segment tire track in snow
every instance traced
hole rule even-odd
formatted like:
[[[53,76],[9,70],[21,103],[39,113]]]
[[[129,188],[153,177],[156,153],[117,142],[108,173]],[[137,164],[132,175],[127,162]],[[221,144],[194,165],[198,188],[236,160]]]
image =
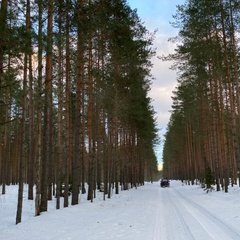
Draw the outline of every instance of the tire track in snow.
[[[161,221],[160,223],[160,219],[161,213],[160,208],[158,205],[157,210],[155,224],[153,238],[153,240],[158,240],[162,239],[159,237],[161,236],[160,229]]]
[[[179,207],[178,202],[177,204],[169,194],[169,191],[166,191],[167,196],[168,194],[169,203],[173,210],[176,214],[177,219],[180,224],[179,228],[181,228],[183,232],[184,238],[184,240],[195,240],[195,238],[190,229],[187,222],[184,217],[186,215],[183,215],[181,209],[183,209]],[[174,232],[174,229],[173,230]]]
[[[220,219],[212,213],[210,212],[205,208],[197,203],[182,195],[179,191],[174,188],[172,188],[170,192],[174,198],[181,202],[182,206],[186,208],[199,223],[203,229],[207,232],[212,239],[224,240],[228,239],[229,240],[239,240],[240,238],[240,231],[237,229],[231,226],[226,222]]]
[[[161,189],[160,187],[159,192],[159,203],[156,216],[153,240],[196,240],[190,230],[187,223],[178,207],[172,198],[172,197],[168,192],[169,189]]]

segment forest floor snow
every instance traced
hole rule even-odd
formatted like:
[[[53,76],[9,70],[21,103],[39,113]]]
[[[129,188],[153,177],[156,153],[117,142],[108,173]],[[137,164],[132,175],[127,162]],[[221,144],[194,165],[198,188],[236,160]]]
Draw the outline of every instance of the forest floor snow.
[[[13,185],[7,186],[5,195],[0,195],[0,240],[7,240],[92,240],[194,240],[240,240],[240,188],[237,186],[229,187],[229,193],[212,191],[207,194],[199,185],[185,185],[180,181],[171,181],[169,188],[161,188],[159,182],[147,183],[143,186],[125,191],[121,191],[119,195],[113,194],[110,199],[103,200],[103,193],[97,192],[97,196],[92,203],[86,200],[86,194],[80,196],[80,204],[63,208],[63,199],[61,199],[61,210],[55,210],[55,199],[48,202],[48,212],[44,212],[39,217],[34,217],[34,201],[27,200],[27,188],[25,187],[24,194],[22,222],[15,226],[15,221],[17,205],[17,197],[18,187]]]

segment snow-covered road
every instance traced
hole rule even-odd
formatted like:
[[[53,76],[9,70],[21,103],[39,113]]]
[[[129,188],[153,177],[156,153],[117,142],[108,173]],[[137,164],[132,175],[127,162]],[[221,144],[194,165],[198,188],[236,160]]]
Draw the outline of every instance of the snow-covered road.
[[[159,202],[156,220],[154,235],[153,239],[156,240],[223,240],[240,240],[240,229],[230,222],[222,215],[215,211],[212,207],[214,205],[215,197],[213,196],[212,202],[207,205],[205,200],[199,203],[196,202],[196,195],[194,195],[194,199],[191,200],[192,194],[188,195],[184,186],[182,189],[186,191],[181,192],[181,187],[175,183],[169,188],[159,188]],[[200,191],[199,201],[201,198],[209,200],[207,194],[203,194],[207,196],[202,196]],[[224,201],[222,207],[226,206],[225,205]],[[224,211],[228,211],[227,207]]]
[[[240,240],[240,188],[236,186],[229,188],[229,193],[219,192],[214,191],[207,194],[203,190],[199,185],[190,186],[184,185],[179,181],[171,181],[171,188],[161,188],[159,182],[147,183],[141,187],[127,191],[121,191],[119,195],[113,194],[110,199],[103,200],[103,193],[97,192],[97,196],[92,204],[86,200],[86,194],[80,196],[80,205],[72,206],[58,210],[55,209],[55,198],[49,202],[49,207],[48,212],[42,213],[39,217],[34,217],[34,201],[27,200],[27,185],[24,191],[23,218],[21,224],[15,225],[15,218],[17,202],[17,194],[18,190],[17,185],[7,186],[7,191],[6,195],[0,195],[0,240],[70,240],[76,240],[80,239],[89,240],[194,240]]]

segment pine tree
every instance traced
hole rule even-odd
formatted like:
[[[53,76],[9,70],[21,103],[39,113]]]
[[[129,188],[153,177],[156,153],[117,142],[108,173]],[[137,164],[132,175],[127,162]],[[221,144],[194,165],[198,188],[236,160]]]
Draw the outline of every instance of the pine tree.
[[[210,167],[209,166],[206,170],[205,181],[206,186],[205,190],[207,190],[207,192],[212,190],[213,187],[212,186],[214,183],[214,178]]]

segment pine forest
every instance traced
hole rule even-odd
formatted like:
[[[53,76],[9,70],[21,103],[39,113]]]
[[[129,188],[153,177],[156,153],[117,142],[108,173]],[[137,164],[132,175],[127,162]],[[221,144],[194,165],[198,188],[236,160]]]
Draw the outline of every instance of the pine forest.
[[[153,147],[159,142],[154,109],[148,96],[153,78],[150,72],[152,65],[150,59],[156,53],[152,46],[155,35],[147,30],[139,18],[136,11],[131,9],[125,0],[0,0],[0,183],[4,195],[9,184],[18,184],[18,193],[16,223],[21,222],[24,185],[28,183],[28,199],[35,201],[35,215],[48,210],[48,201],[56,197],[56,209],[60,209],[60,197],[64,197],[64,208],[79,203],[79,193],[86,193],[89,201],[93,201],[97,190],[104,186],[104,197],[110,198],[113,190],[118,194],[122,190],[143,185],[146,178],[152,179],[157,170],[157,161]],[[237,41],[234,30],[236,28],[237,8],[228,4],[217,7],[213,4],[208,7],[209,17],[195,16],[187,22],[183,18],[185,26],[182,35],[188,45],[180,48],[179,53],[188,65],[189,72],[184,73],[184,84],[178,88],[184,89],[183,95],[175,96],[182,101],[181,108],[175,103],[176,109],[172,121],[166,146],[172,144],[173,132],[177,128],[174,138],[180,135],[188,138],[186,146],[176,145],[173,154],[181,148],[181,160],[171,156],[171,162],[167,161],[169,175],[189,173],[190,169],[200,173],[202,169],[199,159],[204,156],[206,161],[217,169],[216,173],[220,176],[224,174],[234,176],[237,166],[236,157],[234,153],[238,154],[238,117],[239,99],[235,94],[238,88],[238,66]],[[214,49],[214,54],[201,55],[201,63],[197,53],[191,52],[197,43],[197,48]],[[191,96],[195,96],[191,103],[184,96],[186,91],[191,91]],[[193,38],[190,34],[192,26],[199,35]],[[190,162],[190,153],[199,160],[194,164]],[[183,171],[177,172],[177,163],[185,166]],[[191,121],[191,116],[198,114],[197,121]],[[181,125],[181,121],[188,116],[188,120],[185,125]],[[71,185],[71,204],[67,194]],[[201,26],[195,24],[198,20],[203,21]],[[203,31],[202,26],[206,27],[206,21],[209,28]],[[229,171],[222,172],[223,167]],[[193,139],[193,131],[197,133]],[[200,149],[204,146],[204,154]],[[191,11],[186,8],[181,11]],[[165,157],[169,155],[166,150]]]
[[[216,183],[216,191],[223,190],[228,193],[228,185],[237,183],[240,172],[240,99],[239,93],[240,87],[240,48],[239,40],[240,32],[240,1],[236,0],[188,0],[183,5],[179,5],[172,26],[179,30],[177,37],[171,39],[176,45],[176,53],[161,57],[165,60],[174,60],[172,67],[178,70],[178,84],[173,94],[173,102],[171,115],[166,134],[166,139],[163,150],[164,168],[164,174],[170,178],[185,180],[194,183],[195,178]]]

